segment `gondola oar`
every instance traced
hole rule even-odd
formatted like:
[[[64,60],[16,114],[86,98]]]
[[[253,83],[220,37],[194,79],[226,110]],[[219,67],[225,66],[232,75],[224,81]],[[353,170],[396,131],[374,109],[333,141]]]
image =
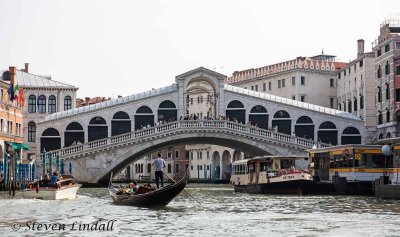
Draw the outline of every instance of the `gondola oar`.
[[[185,189],[184,190],[185,192],[197,202],[201,205],[203,204],[200,202],[193,196]],[[165,172],[163,171],[164,174],[175,183],[178,183],[176,181]]]

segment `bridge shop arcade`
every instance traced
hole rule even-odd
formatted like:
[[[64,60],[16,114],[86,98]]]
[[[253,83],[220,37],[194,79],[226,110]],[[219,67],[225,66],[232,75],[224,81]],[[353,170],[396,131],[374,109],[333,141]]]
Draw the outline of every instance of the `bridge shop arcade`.
[[[330,181],[335,184],[335,193],[352,194],[373,194],[373,187],[372,183],[383,175],[388,177],[391,183],[399,183],[398,173],[400,169],[398,169],[400,162],[400,156],[394,154],[400,154],[400,146],[393,146],[395,152],[385,155],[381,145],[343,145],[326,148],[308,150],[311,158],[310,168],[315,180],[319,181]]]

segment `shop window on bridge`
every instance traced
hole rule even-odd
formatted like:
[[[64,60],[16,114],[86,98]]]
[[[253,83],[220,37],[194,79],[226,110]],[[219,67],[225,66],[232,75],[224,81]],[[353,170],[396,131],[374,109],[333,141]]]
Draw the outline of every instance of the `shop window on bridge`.
[[[280,133],[282,133],[290,135],[292,134],[291,127],[291,119],[289,113],[283,110],[277,111],[274,115],[272,122],[272,126],[274,130]]]
[[[341,143],[342,145],[351,144],[361,144],[361,137],[360,133],[358,129],[354,127],[348,127],[343,130],[343,131],[341,139]]]
[[[131,121],[129,116],[126,112],[120,111],[116,113],[115,113],[111,122],[111,136],[114,136],[126,133],[130,133],[131,131]]]
[[[318,135],[318,141],[321,142],[333,145],[337,145],[338,141],[338,131],[334,123],[327,121],[325,122],[324,122],[319,126]]]
[[[47,151],[52,151],[57,150],[61,148],[61,138],[59,133],[58,130],[57,130],[53,128],[47,128],[42,134],[40,141],[40,152]]]
[[[161,102],[158,109],[158,121],[172,122],[177,120],[177,111],[175,103],[169,100],[164,100],[166,101]],[[203,98],[203,97],[201,96],[199,100],[200,100],[202,104]]]
[[[109,137],[108,136],[108,127],[106,123],[105,119],[99,116],[96,116],[90,120],[88,128],[88,140],[89,142],[105,138]]]
[[[251,125],[259,127],[259,128],[268,129],[268,124],[269,116],[267,111],[265,107],[260,105],[255,105],[251,110],[249,114],[249,121],[251,124]]]
[[[235,121],[240,123],[245,124],[245,117],[246,111],[244,107],[243,103],[237,100],[234,100],[229,103],[226,110],[226,117],[231,121]]]
[[[84,130],[81,124],[77,122],[71,122],[66,128],[64,135],[64,146],[68,147],[74,144],[84,143]]]
[[[306,116],[302,116],[298,118],[295,125],[295,136],[300,137],[307,139],[314,140],[314,126],[313,121],[310,117]]]
[[[152,110],[147,106],[142,106],[138,108],[135,115],[135,130],[137,130],[145,128],[149,125],[152,126],[154,126],[154,115]]]

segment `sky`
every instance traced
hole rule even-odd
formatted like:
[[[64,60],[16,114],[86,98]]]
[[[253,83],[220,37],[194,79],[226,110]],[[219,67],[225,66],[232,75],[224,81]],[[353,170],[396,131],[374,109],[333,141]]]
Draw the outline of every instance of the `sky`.
[[[173,84],[177,75],[202,66],[229,76],[235,71],[260,67],[285,61],[301,56],[312,56],[322,53],[336,55],[338,61],[347,62],[356,58],[358,39],[365,39],[365,51],[371,51],[371,43],[379,36],[379,26],[387,17],[400,16],[400,0],[356,0],[352,1],[284,0],[275,1],[255,0],[161,0],[157,1],[115,0],[111,1],[77,0],[0,0],[0,70],[5,70],[11,65],[21,69],[25,63],[29,63],[29,72],[38,75],[51,75],[52,79],[79,87],[77,95],[82,98],[100,96],[115,98],[119,95],[125,96],[144,91]]]

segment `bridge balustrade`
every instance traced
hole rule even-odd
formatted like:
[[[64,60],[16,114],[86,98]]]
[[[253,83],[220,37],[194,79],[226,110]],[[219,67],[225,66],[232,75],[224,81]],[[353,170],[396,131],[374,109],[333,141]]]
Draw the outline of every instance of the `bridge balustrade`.
[[[319,148],[329,147],[331,145],[303,138],[285,134],[269,130],[259,128],[230,121],[220,120],[182,120],[165,124],[157,125],[153,127],[143,129],[132,132],[111,137],[72,146],[63,148],[59,150],[47,152],[46,157],[50,157],[50,153],[54,158],[58,153],[62,156],[76,154],[98,148],[107,146],[112,144],[123,143],[134,139],[138,139],[176,130],[183,129],[183,130],[197,128],[205,128],[209,129],[218,128],[224,128],[243,133],[257,136],[260,138],[267,138],[274,139],[279,141],[291,143],[305,147],[309,147],[310,148],[315,145]],[[42,153],[40,157],[44,157]]]

